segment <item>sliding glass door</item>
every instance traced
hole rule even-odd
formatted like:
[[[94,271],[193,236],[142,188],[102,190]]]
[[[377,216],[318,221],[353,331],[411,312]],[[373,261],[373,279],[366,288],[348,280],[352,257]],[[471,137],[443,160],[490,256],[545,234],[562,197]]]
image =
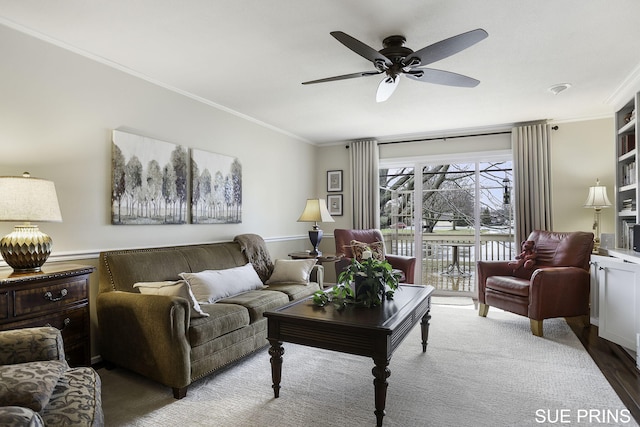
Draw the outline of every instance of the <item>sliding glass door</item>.
[[[403,167],[382,168],[380,172],[381,196],[381,225],[386,242],[387,250],[395,254],[416,256],[419,266],[416,277],[420,279],[419,283],[432,285],[442,294],[475,295],[475,262],[480,259],[510,259],[514,255],[512,206],[511,201],[512,166],[510,159],[500,159],[490,162],[468,161],[433,164],[424,163]]]

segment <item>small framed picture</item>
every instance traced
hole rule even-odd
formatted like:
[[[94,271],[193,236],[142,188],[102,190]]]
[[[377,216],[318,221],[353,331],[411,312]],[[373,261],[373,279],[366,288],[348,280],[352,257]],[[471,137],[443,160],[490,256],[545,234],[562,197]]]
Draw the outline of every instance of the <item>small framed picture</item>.
[[[331,195],[327,195],[327,200],[328,210],[331,215],[336,216],[343,216],[343,194],[333,194]]]
[[[342,182],[343,172],[342,170],[331,170],[327,172],[327,192],[338,192],[342,191],[343,186]]]

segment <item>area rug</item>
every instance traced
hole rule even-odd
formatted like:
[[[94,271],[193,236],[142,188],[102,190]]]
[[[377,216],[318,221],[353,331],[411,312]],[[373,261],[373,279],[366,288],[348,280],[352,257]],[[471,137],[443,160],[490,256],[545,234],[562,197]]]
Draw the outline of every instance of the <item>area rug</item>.
[[[535,337],[530,332],[527,318],[492,309],[487,318],[482,318],[466,306],[434,305],[427,352],[421,352],[419,327],[415,327],[392,356],[384,426],[516,426],[569,425],[574,426],[637,425],[613,390],[563,319],[544,321],[544,338]],[[318,426],[375,426],[372,362],[369,358],[354,356],[285,343],[282,388],[278,400],[273,397],[268,351],[262,350],[223,371],[192,384],[185,399],[174,400],[170,389],[122,369],[98,370],[103,382],[102,397],[106,426],[193,426],[248,427],[274,425],[289,427]]]
[[[438,305],[446,305],[467,306],[474,306],[474,300],[470,297],[445,296],[444,296],[432,296],[432,303]]]

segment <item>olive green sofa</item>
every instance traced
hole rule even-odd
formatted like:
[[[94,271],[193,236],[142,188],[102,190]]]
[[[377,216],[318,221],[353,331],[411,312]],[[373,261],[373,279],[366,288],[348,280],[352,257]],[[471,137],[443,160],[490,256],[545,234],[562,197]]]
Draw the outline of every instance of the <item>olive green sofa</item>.
[[[209,317],[193,317],[190,313],[192,309],[187,299],[177,296],[141,294],[134,283],[179,280],[181,273],[195,273],[207,270],[224,270],[245,265],[250,261],[263,282],[267,281],[274,268],[263,240],[257,235],[242,235],[230,242],[168,247],[122,250],[102,252],[99,258],[99,292],[96,303],[100,336],[100,353],[108,368],[114,365],[126,368],[172,388],[174,397],[179,399],[185,396],[189,384],[246,355],[267,345],[267,319],[262,316],[263,312],[311,295],[322,286],[322,266],[315,266],[311,278],[320,281],[270,284],[263,289],[251,290],[222,299],[214,303],[200,303],[200,309]],[[238,239],[245,236],[251,239]]]

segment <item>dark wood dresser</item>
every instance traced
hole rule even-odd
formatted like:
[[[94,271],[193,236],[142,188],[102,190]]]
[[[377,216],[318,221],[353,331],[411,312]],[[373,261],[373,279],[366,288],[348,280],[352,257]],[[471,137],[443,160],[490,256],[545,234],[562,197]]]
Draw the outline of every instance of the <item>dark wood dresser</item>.
[[[50,325],[61,330],[63,335],[65,352],[68,363],[72,366],[91,366],[89,295],[89,276],[95,269],[94,267],[59,263],[44,264],[40,273],[14,273],[11,268],[0,268],[0,330],[5,330]]]

